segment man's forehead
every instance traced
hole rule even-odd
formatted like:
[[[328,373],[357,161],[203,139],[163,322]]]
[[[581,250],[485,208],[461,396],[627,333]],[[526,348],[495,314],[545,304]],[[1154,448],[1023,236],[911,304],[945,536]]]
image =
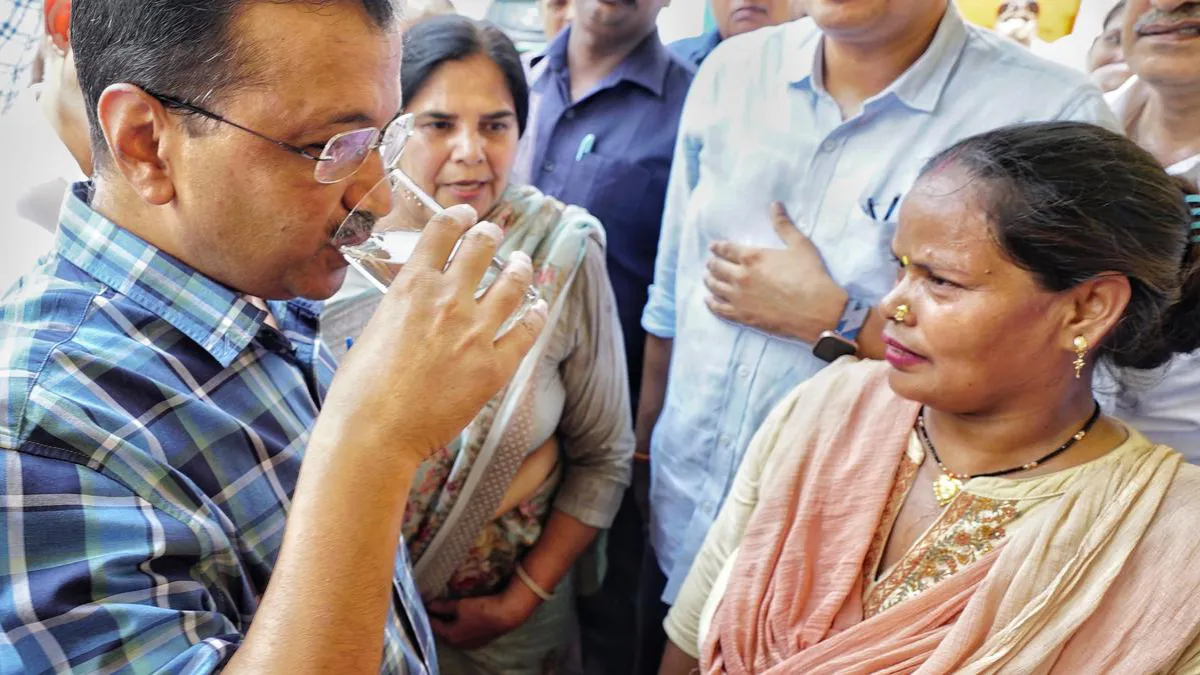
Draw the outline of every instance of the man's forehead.
[[[254,92],[285,106],[290,116],[349,120],[355,113],[379,116],[381,109],[394,110],[399,105],[399,84],[400,40],[397,31],[376,26],[356,2],[342,2],[322,4],[257,2],[249,5],[234,21],[231,37],[252,78]]]
[[[302,2],[281,3],[271,2],[252,2],[237,14],[230,28],[232,41],[236,48],[244,48],[269,61],[266,65],[279,63],[286,68],[301,68],[336,73],[338,65],[347,70],[370,71],[384,69],[399,62],[400,36],[395,26],[380,27],[375,24],[357,2],[343,1],[318,5]],[[347,58],[356,59],[348,64],[343,60]]]

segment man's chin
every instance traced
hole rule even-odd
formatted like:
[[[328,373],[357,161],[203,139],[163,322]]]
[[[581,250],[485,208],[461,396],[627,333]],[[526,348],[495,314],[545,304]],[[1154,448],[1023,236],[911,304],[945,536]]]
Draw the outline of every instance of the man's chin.
[[[347,274],[347,267],[341,267],[321,275],[313,275],[301,280],[301,283],[294,284],[292,290],[295,297],[313,301],[325,301],[332,297],[341,289],[345,282]]]
[[[744,34],[755,31],[768,25],[767,19],[762,19],[754,18],[734,21],[732,25],[731,37]]]
[[[1143,66],[1130,68],[1136,73],[1138,80],[1146,86],[1165,90],[1182,91],[1195,91],[1200,90],[1200,72],[1173,59],[1162,58],[1155,60],[1145,59],[1150,62]],[[1196,58],[1200,58],[1200,50],[1197,50]]]

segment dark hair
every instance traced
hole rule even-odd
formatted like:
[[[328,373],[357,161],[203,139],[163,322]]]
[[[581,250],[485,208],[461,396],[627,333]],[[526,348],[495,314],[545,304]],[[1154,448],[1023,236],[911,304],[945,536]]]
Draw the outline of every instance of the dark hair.
[[[404,105],[415,98],[433,73],[445,62],[464,60],[476,55],[484,55],[497,65],[503,74],[513,99],[519,132],[523,134],[527,123],[529,100],[528,87],[519,53],[511,40],[497,27],[487,22],[477,21],[458,15],[440,15],[421,20],[408,27],[403,36],[403,53],[401,65],[402,101]]]
[[[1119,0],[1109,11],[1106,15],[1103,21],[1101,30],[1105,32],[1111,22],[1124,12],[1126,5],[1125,0]]]
[[[946,166],[961,168],[987,187],[979,191],[999,247],[1015,264],[1031,273],[1043,288],[1057,293],[1109,272],[1128,277],[1132,294],[1122,319],[1097,350],[1115,366],[1145,370],[1163,365],[1174,353],[1185,353],[1200,348],[1200,246],[1189,244],[1192,216],[1184,198],[1196,188],[1168,175],[1154,157],[1124,136],[1087,123],[1052,122],[1010,126],[963,140],[932,159],[923,172]]]
[[[102,130],[98,122],[96,109],[99,98],[106,88],[115,83],[132,83],[159,94],[168,95],[191,103],[202,104],[216,95],[229,94],[254,84],[256,76],[253,66],[255,59],[246,46],[229,34],[229,26],[240,10],[256,0],[75,0],[72,6],[71,39],[78,76],[86,105],[93,145],[98,164],[107,157]],[[393,0],[356,0],[380,30],[390,26],[398,16]],[[316,6],[331,4],[340,0],[272,0],[276,2],[300,2]]]

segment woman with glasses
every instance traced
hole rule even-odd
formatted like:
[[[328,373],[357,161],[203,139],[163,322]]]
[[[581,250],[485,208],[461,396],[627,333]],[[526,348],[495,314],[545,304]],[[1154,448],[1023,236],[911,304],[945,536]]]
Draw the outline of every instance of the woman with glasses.
[[[466,203],[506,231],[499,257],[523,250],[534,262],[537,291],[550,307],[549,337],[526,381],[510,383],[510,389],[527,391],[510,415],[494,400],[453,446],[436,450],[415,479],[403,530],[438,638],[438,655],[442,673],[567,673],[574,620],[574,594],[597,581],[593,556],[586,555],[597,533],[610,525],[630,478],[633,441],[624,353],[605,261],[603,228],[588,212],[544,196],[531,186],[508,183],[528,111],[527,89],[518,52],[497,28],[453,15],[421,20],[404,33],[401,82],[405,117],[412,128],[397,167],[442,207]],[[370,317],[379,295],[365,288],[344,293],[329,303],[323,317],[323,336],[335,352],[346,349]],[[506,420],[494,458],[483,457],[480,450],[496,419]],[[482,527],[456,516],[456,507],[489,504]],[[511,476],[491,463],[516,458],[520,465]],[[445,582],[433,568],[450,568]],[[391,156],[385,139],[384,160]]]
[[[1002,129],[964,140],[933,159],[905,198],[892,244],[899,281],[884,301],[886,362],[840,361],[787,397],[757,433],[728,498],[666,622],[671,641],[661,673],[703,672],[741,674],[923,673],[1196,673],[1200,667],[1200,539],[1194,532],[1200,513],[1200,470],[1097,407],[1091,381],[1098,362],[1148,370],[1200,345],[1200,223],[1193,222],[1185,192],[1150,155],[1122,136],[1082,123],[1045,123]]]

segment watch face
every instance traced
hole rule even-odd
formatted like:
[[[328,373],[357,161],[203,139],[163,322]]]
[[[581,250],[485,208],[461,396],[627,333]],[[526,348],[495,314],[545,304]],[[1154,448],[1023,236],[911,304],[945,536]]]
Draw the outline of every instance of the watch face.
[[[831,362],[843,356],[856,354],[857,350],[857,346],[852,342],[841,336],[831,333],[825,333],[818,341],[812,350],[815,357],[827,362]]]

